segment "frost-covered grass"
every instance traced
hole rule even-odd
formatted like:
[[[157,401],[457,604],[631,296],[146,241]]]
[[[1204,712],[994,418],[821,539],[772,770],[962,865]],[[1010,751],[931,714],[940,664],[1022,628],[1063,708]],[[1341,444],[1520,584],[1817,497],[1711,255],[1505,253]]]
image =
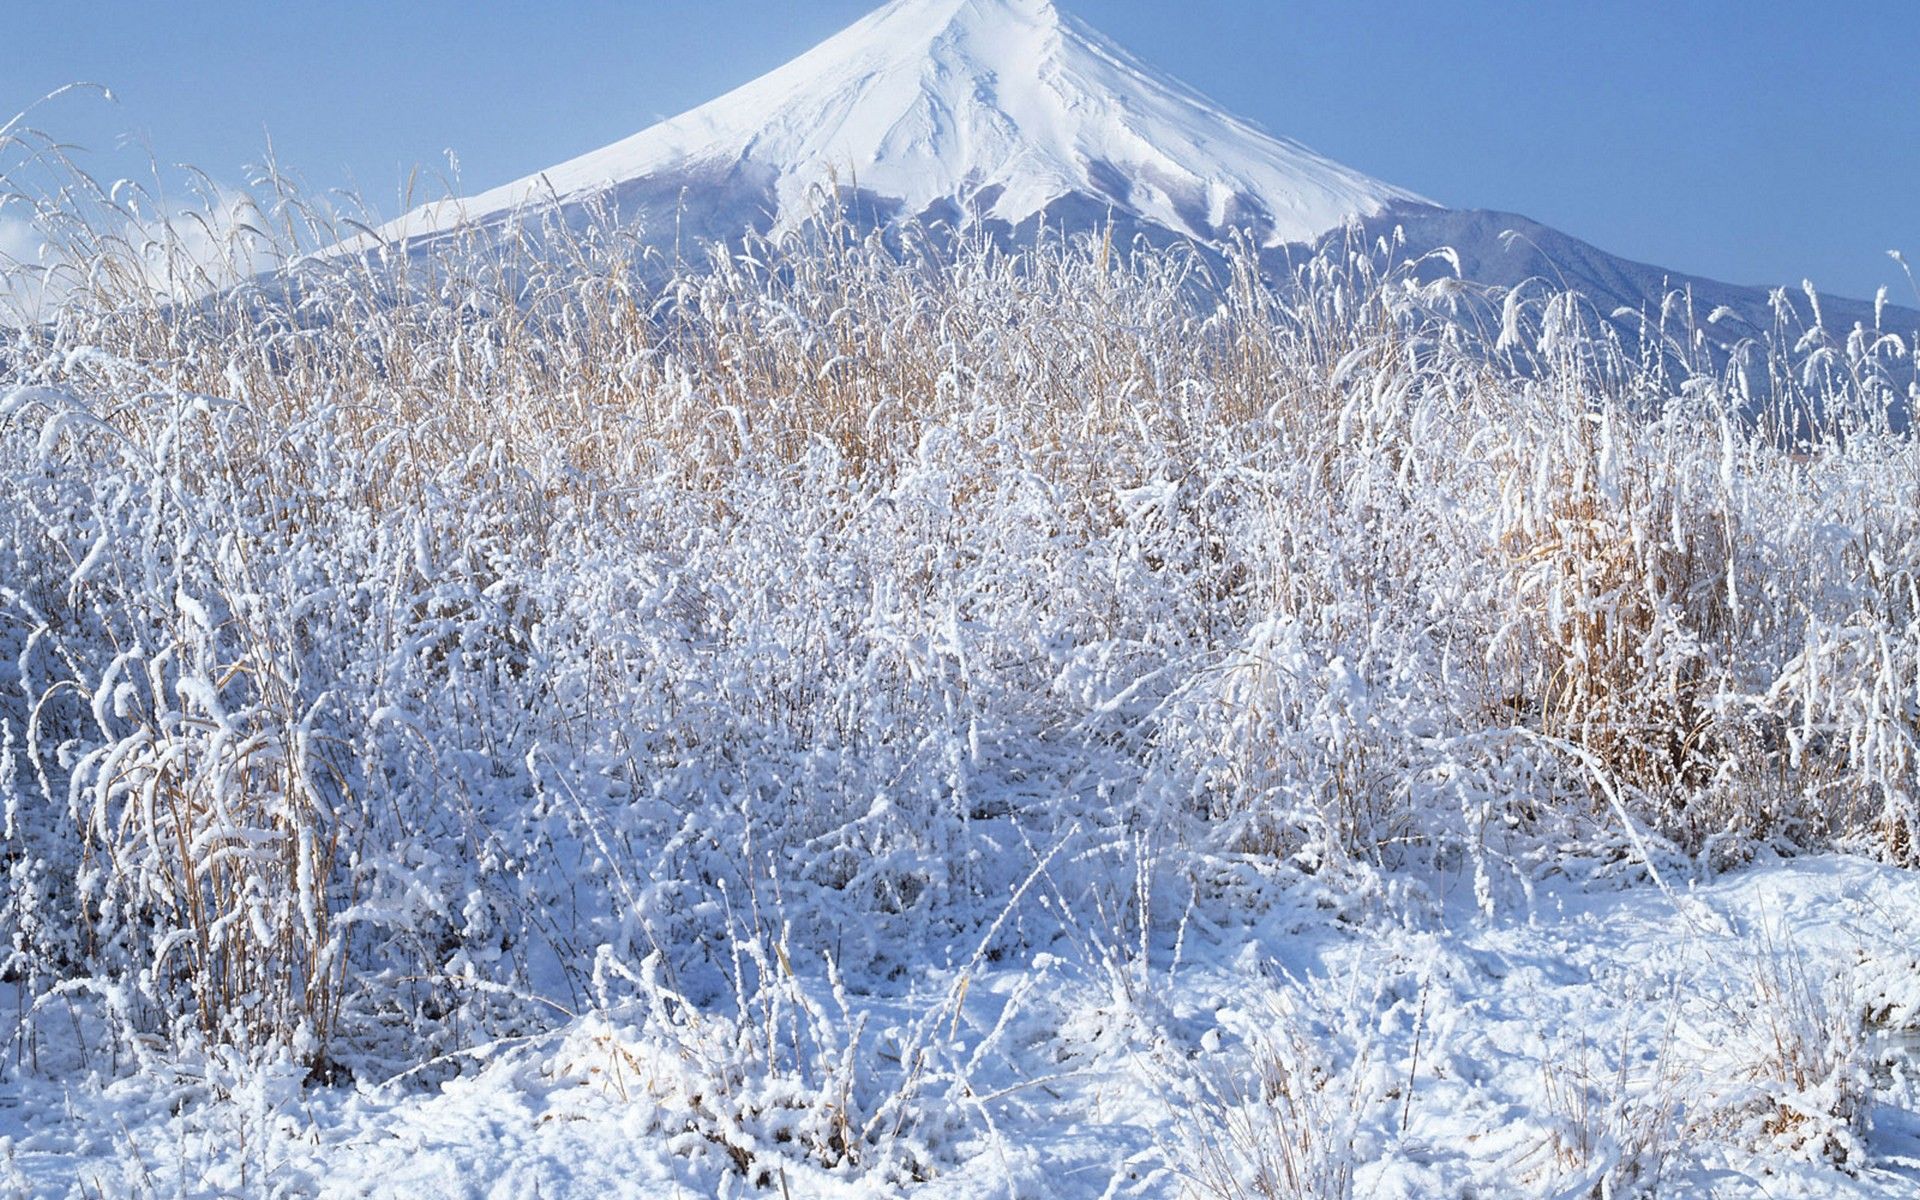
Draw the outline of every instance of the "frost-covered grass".
[[[355,257],[294,255],[327,239],[291,191],[269,187],[214,237],[141,220],[123,191],[42,203],[58,256],[45,323],[5,330],[0,353],[0,783],[10,1070],[21,1081],[175,1080],[198,1097],[285,1085],[331,1112],[330,1083],[395,1095],[480,1075],[619,1098],[621,1129],[742,1187],[911,1189],[996,1157],[1005,1188],[1033,1190],[1008,1124],[1099,1062],[1188,1101],[1137,1153],[1137,1178],[1223,1195],[1342,1195],[1419,1122],[1424,1033],[1387,1048],[1323,995],[1274,994],[1247,1073],[1209,1076],[1166,1061],[1164,984],[1277,887],[1317,894],[1329,929],[1403,920],[1427,877],[1466,880],[1461,920],[1501,920],[1555,872],[1599,869],[1663,888],[1774,853],[1835,849],[1907,865],[1920,816],[1920,450],[1893,429],[1911,349],[1891,332],[1800,330],[1697,373],[1681,315],[1666,355],[1628,354],[1571,298],[1417,284],[1389,245],[1313,262],[1274,286],[1252,262],[1057,240],[1018,254],[931,231],[886,246],[829,223],[796,240],[676,271],[598,227]],[[1866,1059],[1825,978],[1785,961],[1738,977],[1773,1024],[1717,1040],[1709,1073],[1674,1034],[1651,1067],[1611,1046],[1530,1051],[1542,1122],[1529,1187],[1653,1179],[1676,1131],[1845,1166],[1858,1159]],[[1064,978],[1103,996],[1036,1034]]]

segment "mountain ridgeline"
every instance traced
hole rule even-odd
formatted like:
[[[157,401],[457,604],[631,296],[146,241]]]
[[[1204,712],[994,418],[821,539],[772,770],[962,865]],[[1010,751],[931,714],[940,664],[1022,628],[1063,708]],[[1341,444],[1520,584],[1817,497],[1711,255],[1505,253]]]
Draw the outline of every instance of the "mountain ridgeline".
[[[1839,346],[1854,332],[1909,334],[1920,328],[1920,310],[1834,297],[1810,298],[1805,291],[1733,285],[1632,262],[1514,213],[1452,209],[1354,170],[1222,110],[1194,89],[1153,69],[1049,0],[895,0],[791,62],[701,107],[527,178],[466,198],[431,202],[381,230],[387,241],[423,247],[452,231],[543,221],[616,222],[667,262],[697,261],[707,244],[734,244],[747,234],[782,235],[834,206],[862,230],[922,222],[971,229],[1016,246],[1042,231],[1112,231],[1117,244],[1186,244],[1215,255],[1237,238],[1259,249],[1274,275],[1340,238],[1368,248],[1388,239],[1429,278],[1456,270],[1472,296],[1493,297],[1532,284],[1585,297],[1593,320],[1611,325],[1632,348],[1650,328],[1682,355],[1723,367],[1733,347],[1758,338],[1797,345],[1815,323]]]

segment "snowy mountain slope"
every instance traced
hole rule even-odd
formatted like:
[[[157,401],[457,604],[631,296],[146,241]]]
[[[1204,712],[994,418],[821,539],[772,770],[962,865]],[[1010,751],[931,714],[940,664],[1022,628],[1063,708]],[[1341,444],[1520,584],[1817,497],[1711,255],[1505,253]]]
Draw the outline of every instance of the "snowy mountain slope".
[[[1745,286],[1684,274],[1623,258],[1519,214],[1487,210],[1457,210],[1418,204],[1397,203],[1321,240],[1356,237],[1370,243],[1397,232],[1404,239],[1406,256],[1416,259],[1445,246],[1454,250],[1462,278],[1493,289],[1509,289],[1534,281],[1582,294],[1603,318],[1625,309],[1657,320],[1663,297],[1676,294],[1689,299],[1695,320],[1702,322],[1711,343],[1721,348],[1742,339],[1767,335],[1781,318],[1774,305],[1775,288]],[[1905,336],[1920,329],[1920,309],[1820,294],[1818,321],[1840,336],[1855,328],[1882,329]],[[1802,286],[1784,289],[1793,332],[1811,326],[1817,317]],[[1623,319],[1615,323],[1628,333],[1639,321]],[[1432,274],[1451,269],[1434,260]]]
[[[674,262],[694,259],[706,243],[734,241],[747,232],[788,231],[818,212],[829,194],[862,227],[916,218],[985,228],[1016,242],[1039,226],[1076,231],[1112,226],[1119,241],[1191,241],[1217,250],[1236,232],[1250,234],[1278,267],[1357,223],[1369,240],[1400,227],[1414,256],[1444,245],[1456,251],[1466,280],[1503,289],[1534,279],[1585,294],[1604,318],[1624,309],[1657,314],[1669,293],[1690,291],[1698,317],[1726,310],[1702,331],[1712,354],[1775,326],[1770,289],[1730,285],[1628,261],[1516,214],[1450,209],[1360,173],[1226,113],[1187,86],[1160,74],[1048,0],[895,0],[799,58],[697,109],[530,177],[467,198],[431,203],[389,224],[382,236],[420,246],[463,224],[487,228],[527,215],[583,222],[611,217]],[[1825,324],[1842,335],[1857,326],[1908,333],[1920,328],[1920,312],[1831,297],[1822,301]],[[1793,290],[1799,326],[1813,319],[1805,296]],[[1631,339],[1638,322],[1618,319],[1616,325]]]
[[[624,217],[648,221],[657,237],[791,227],[812,213],[822,185],[856,189],[883,216],[978,217],[1013,227],[1054,209],[1112,210],[1145,224],[1210,243],[1234,229],[1252,230],[1268,246],[1310,240],[1352,216],[1419,199],[1222,112],[1191,89],[1154,71],[1047,0],[896,0],[793,62],[700,108],[536,175],[461,201],[427,206],[393,224],[389,236],[437,233],[461,218],[484,222],[523,205],[610,199]]]

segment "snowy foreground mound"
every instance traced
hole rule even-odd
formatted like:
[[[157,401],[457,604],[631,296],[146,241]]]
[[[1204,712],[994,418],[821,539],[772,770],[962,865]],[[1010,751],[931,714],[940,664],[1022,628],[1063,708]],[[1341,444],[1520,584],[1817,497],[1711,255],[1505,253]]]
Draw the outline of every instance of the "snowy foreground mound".
[[[310,260],[292,276],[218,292],[157,292],[152,250],[70,223],[64,262],[95,264],[48,319],[0,341],[0,934],[10,1011],[0,1093],[0,1182],[26,1194],[1445,1196],[1912,1195],[1913,863],[1920,826],[1920,457],[1892,423],[1912,361],[1899,337],[1792,328],[1727,369],[1628,353],[1570,297],[1513,293],[1483,334],[1395,247],[1314,262],[1274,289],[1257,261],[1045,241],[1017,255],[920,231],[886,242],[831,223],[650,287],[620,235],[553,229],[537,256],[450,239],[427,256]]]
[[[1545,878],[1490,921],[1465,902],[1471,880],[1442,874],[1362,898],[1248,881],[1224,926],[1195,913],[1182,936],[1117,947],[1090,923],[1025,961],[927,969],[893,995],[838,997],[817,979],[754,1016],[774,1024],[737,1041],[732,1025],[649,1029],[640,1010],[612,1009],[466,1054],[460,1076],[433,1090],[398,1083],[312,1090],[291,1065],[246,1069],[218,1060],[65,1086],[28,1073],[5,1085],[0,1185],[19,1195],[253,1195],[343,1197],[1176,1197],[1910,1197],[1920,1190],[1920,875],[1830,857],[1756,866],[1676,895],[1643,881],[1600,884]],[[790,1032],[851,1042],[863,1028],[877,1047],[920,1044],[939,1119],[885,1150],[944,1163],[925,1183],[825,1169],[796,1150],[795,1132],[832,1117],[833,1066],[804,1088],[763,1068],[748,1044]]]

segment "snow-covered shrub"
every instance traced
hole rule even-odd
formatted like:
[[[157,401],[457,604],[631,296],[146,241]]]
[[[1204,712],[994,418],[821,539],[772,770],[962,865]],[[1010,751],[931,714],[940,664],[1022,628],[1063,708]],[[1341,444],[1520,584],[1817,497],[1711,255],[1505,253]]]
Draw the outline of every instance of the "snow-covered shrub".
[[[1905,864],[1914,861],[1920,825],[1920,572],[1920,547],[1911,521],[1870,511],[1856,511],[1853,528],[1830,528],[1822,540],[1829,543],[1814,569],[1839,601],[1808,617],[1795,653],[1773,680],[1768,693],[1769,708],[1778,715],[1788,769],[1807,781],[1806,788],[1856,842]],[[1911,462],[1894,467],[1900,477],[1912,479]],[[1879,452],[1912,457],[1911,445]],[[1863,447],[1858,457],[1867,460],[1880,455]]]

